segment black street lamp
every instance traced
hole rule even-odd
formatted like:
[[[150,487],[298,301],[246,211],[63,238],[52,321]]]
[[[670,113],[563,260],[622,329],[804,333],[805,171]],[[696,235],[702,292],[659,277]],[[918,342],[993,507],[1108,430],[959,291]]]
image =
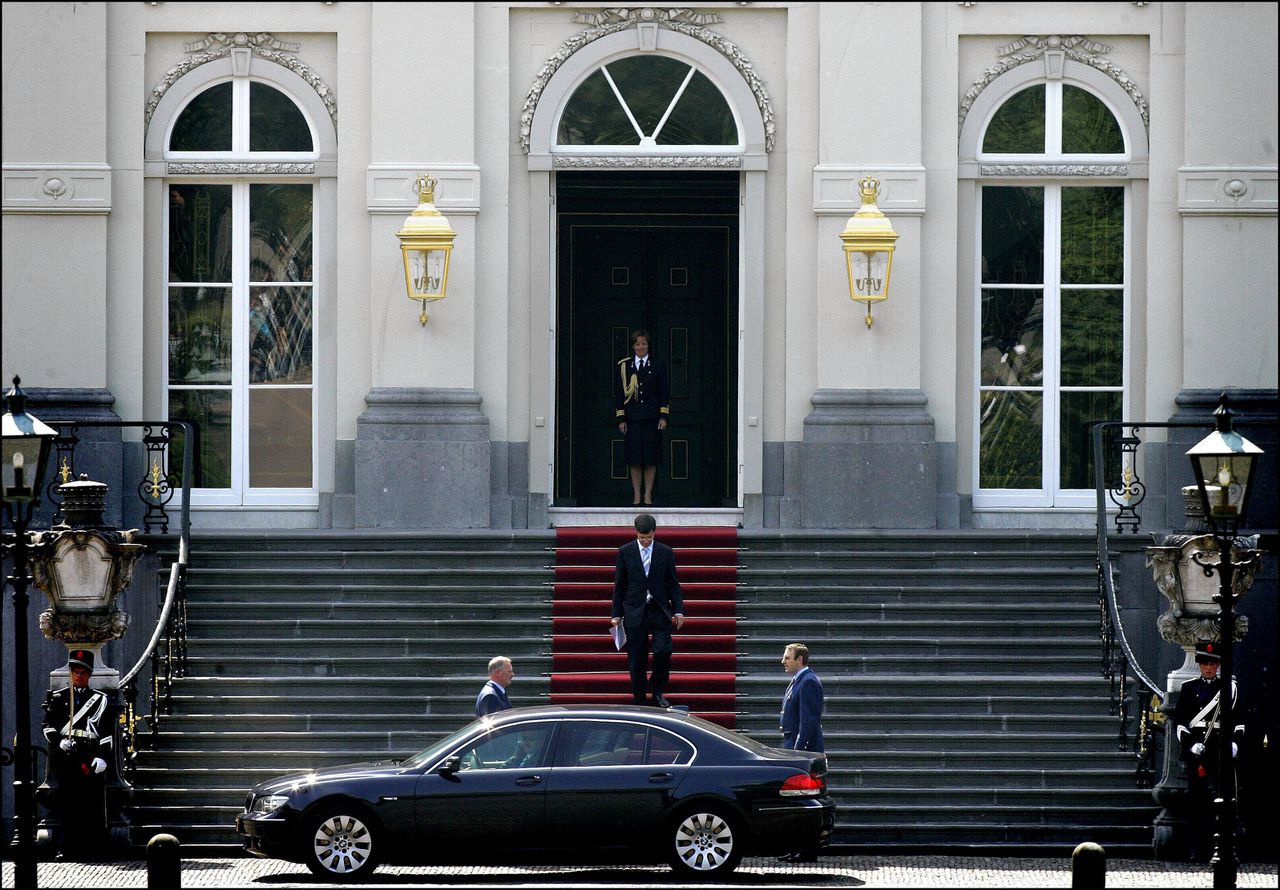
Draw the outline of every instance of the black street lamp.
[[[34,838],[35,821],[34,770],[31,742],[27,621],[28,589],[32,579],[28,573],[28,527],[43,490],[46,463],[56,431],[25,411],[26,397],[15,375],[13,388],[6,395],[7,412],[3,416],[3,510],[14,531],[12,541],[6,531],[5,548],[13,554],[13,573],[5,580],[13,586],[14,628],[14,678],[16,733],[14,766],[15,888],[33,888],[38,885]]]
[[[1216,572],[1219,579],[1219,593],[1213,597],[1219,608],[1221,658],[1219,694],[1218,797],[1215,801],[1216,827],[1212,864],[1214,888],[1235,888],[1237,876],[1237,862],[1234,843],[1236,792],[1230,740],[1235,730],[1232,695],[1236,595],[1233,585],[1234,571],[1249,564],[1233,562],[1233,549],[1237,532],[1246,515],[1254,459],[1264,452],[1233,429],[1233,415],[1224,392],[1214,413],[1217,428],[1188,451],[1206,517],[1217,547],[1218,559],[1212,562],[1207,551],[1197,551],[1192,557],[1208,576]]]

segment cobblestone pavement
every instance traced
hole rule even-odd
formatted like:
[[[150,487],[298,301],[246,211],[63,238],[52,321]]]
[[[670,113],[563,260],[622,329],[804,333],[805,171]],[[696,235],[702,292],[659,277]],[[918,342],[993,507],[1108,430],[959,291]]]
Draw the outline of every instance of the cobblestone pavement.
[[[853,887],[932,888],[1001,887],[1070,888],[1070,860],[921,856],[830,856],[815,864],[787,865],[768,859],[747,859],[728,880],[715,884],[699,883],[697,887]],[[479,888],[492,887],[670,887],[682,885],[666,867],[403,867],[383,866],[364,886],[420,888],[455,887]],[[182,886],[248,888],[336,887],[313,879],[303,866],[278,861],[243,858],[197,858],[183,861]],[[40,888],[146,888],[147,864],[141,860],[86,864],[45,862],[39,865]],[[1106,886],[1110,887],[1181,888],[1213,886],[1209,866],[1119,859],[1108,863]],[[1241,864],[1237,886],[1277,888],[1277,866],[1273,864]],[[3,865],[3,887],[14,887],[13,864],[7,860]]]

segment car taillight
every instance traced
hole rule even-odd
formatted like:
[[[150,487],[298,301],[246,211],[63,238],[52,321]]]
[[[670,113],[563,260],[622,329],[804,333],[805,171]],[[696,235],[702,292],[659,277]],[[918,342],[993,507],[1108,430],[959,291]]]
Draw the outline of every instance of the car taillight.
[[[780,791],[780,796],[817,796],[825,792],[825,783],[823,779],[817,776],[809,775],[797,775],[787,778],[782,785]]]

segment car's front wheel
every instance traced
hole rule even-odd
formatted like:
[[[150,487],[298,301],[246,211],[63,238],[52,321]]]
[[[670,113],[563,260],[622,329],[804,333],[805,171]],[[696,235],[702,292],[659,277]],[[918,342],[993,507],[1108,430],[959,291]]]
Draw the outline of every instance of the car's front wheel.
[[[375,870],[382,855],[382,838],[370,818],[357,807],[336,806],[327,808],[315,814],[305,824],[302,837],[303,857],[306,865],[316,875],[338,881],[351,881],[364,878]]]
[[[668,858],[675,872],[686,876],[708,878],[729,874],[736,868],[742,857],[742,838],[733,818],[719,806],[699,806],[685,811],[674,820],[668,830]]]

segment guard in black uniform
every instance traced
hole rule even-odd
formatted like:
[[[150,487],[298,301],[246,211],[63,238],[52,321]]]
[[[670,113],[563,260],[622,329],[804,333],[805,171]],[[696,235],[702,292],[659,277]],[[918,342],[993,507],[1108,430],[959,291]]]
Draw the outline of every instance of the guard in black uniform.
[[[632,333],[630,340],[633,354],[617,363],[614,385],[616,422],[625,439],[625,457],[633,489],[633,506],[652,505],[652,494],[657,468],[663,461],[663,444],[662,431],[666,428],[669,417],[669,380],[666,366],[649,354],[649,336],[647,330],[639,329]]]
[[[1214,817],[1212,803],[1219,791],[1220,746],[1223,742],[1220,718],[1220,696],[1222,684],[1218,673],[1221,657],[1214,642],[1197,643],[1195,658],[1202,676],[1183,682],[1174,714],[1174,724],[1183,762],[1187,766],[1192,826],[1192,843],[1190,856],[1193,861],[1207,861],[1212,848]],[[1243,722],[1236,722],[1232,739],[1228,740],[1234,761],[1244,740],[1245,727]],[[1232,677],[1232,715],[1240,715],[1237,685]]]
[[[77,649],[70,652],[68,664],[70,684],[47,695],[44,705],[43,734],[47,743],[51,777],[54,781],[50,798],[42,802],[61,818],[61,829],[54,837],[58,859],[93,859],[103,851],[106,838],[105,777],[113,753],[113,729],[104,718],[108,703],[106,694],[88,687],[94,664],[93,651]]]

